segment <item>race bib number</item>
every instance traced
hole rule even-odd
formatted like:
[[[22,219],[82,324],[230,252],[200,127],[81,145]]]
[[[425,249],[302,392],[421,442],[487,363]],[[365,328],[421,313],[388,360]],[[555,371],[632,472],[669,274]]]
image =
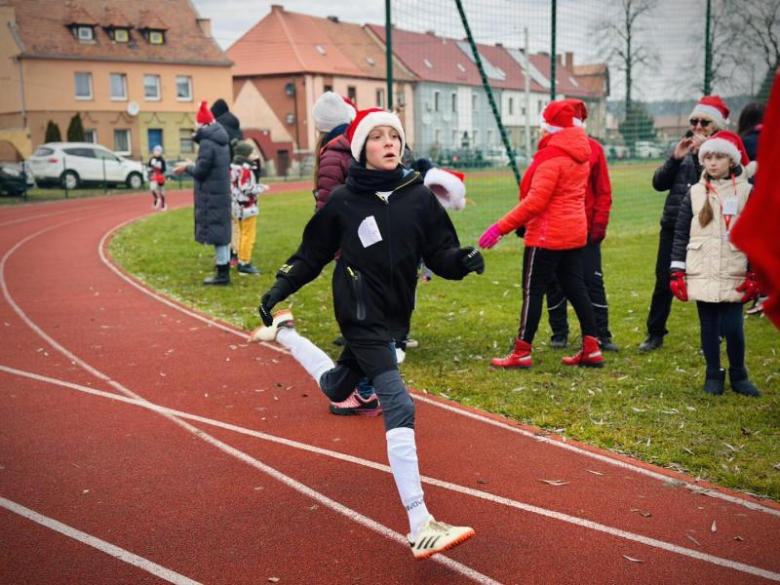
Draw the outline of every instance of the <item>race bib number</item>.
[[[358,229],[358,234],[361,242],[365,249],[379,242],[383,239],[374,216],[367,216],[361,223]]]

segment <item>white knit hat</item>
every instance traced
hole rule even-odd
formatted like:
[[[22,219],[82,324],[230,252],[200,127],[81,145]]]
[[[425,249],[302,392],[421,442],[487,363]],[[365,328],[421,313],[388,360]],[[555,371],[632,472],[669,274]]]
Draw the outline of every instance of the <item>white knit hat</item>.
[[[356,109],[349,101],[332,91],[329,91],[324,93],[318,98],[313,107],[312,111],[315,127],[319,132],[328,132],[341,125],[350,123],[355,117],[356,113]]]
[[[404,151],[405,145],[405,134],[400,120],[396,114],[392,112],[378,108],[371,108],[373,109],[362,110],[358,112],[356,117],[347,130],[346,137],[350,141],[351,151],[354,159],[360,162],[360,157],[369,135],[374,128],[381,126],[387,126],[391,127],[397,131],[401,140],[401,155]]]

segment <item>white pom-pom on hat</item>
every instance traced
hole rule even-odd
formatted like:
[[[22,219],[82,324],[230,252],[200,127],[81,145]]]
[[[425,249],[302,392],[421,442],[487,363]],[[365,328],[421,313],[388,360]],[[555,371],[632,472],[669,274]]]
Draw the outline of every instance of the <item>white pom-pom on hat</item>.
[[[465,207],[466,201],[465,196],[466,192],[465,183],[465,175],[459,172],[438,168],[431,168],[425,175],[424,183],[434,194],[445,209],[451,209],[457,211],[461,210]]]

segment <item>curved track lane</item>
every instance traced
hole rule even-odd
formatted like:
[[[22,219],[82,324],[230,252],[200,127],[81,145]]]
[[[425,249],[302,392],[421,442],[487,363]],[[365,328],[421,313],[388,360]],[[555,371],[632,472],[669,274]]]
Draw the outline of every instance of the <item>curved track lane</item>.
[[[148,196],[123,196],[0,209],[0,547],[7,562],[0,563],[1,583],[111,582],[116,583],[261,583],[277,577],[280,583],[688,583],[761,583],[780,581],[780,507],[695,482],[691,478],[554,437],[544,437],[509,421],[418,394],[418,442],[428,502],[442,520],[474,525],[478,537],[449,553],[415,564],[402,537],[407,524],[387,466],[382,420],[332,417],[320,392],[288,354],[273,345],[248,346],[244,332],[191,311],[142,287],[111,264],[104,247],[114,229],[147,213]],[[185,206],[190,198],[183,192],[170,194],[171,207]],[[546,479],[567,482],[559,488],[542,482]]]

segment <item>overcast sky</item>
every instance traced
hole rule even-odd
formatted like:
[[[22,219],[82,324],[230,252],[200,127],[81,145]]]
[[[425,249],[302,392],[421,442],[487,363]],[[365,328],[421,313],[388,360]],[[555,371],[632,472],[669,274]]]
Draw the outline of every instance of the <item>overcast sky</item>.
[[[652,17],[646,21],[650,30],[645,34],[643,42],[653,47],[657,56],[654,69],[641,73],[635,83],[636,90],[635,99],[679,99],[696,96],[695,83],[703,74],[699,62],[703,63],[704,13],[705,0],[658,0],[658,5]],[[286,10],[323,17],[336,14],[342,21],[385,25],[385,0],[377,0],[337,3],[331,0],[192,0],[202,17],[211,18],[213,33],[220,46],[226,49],[269,13],[272,4],[282,4]],[[501,42],[508,46],[521,48],[523,44],[523,29],[528,26],[531,51],[550,50],[550,0],[464,0],[463,4],[474,35],[481,42]],[[610,0],[558,0],[557,52],[574,51],[576,63],[597,62],[601,60],[588,26],[603,14]],[[433,30],[442,35],[461,38],[465,35],[453,0],[393,0],[393,22],[402,29],[422,31]],[[624,93],[624,84],[619,72],[612,68],[612,98],[621,98]]]

